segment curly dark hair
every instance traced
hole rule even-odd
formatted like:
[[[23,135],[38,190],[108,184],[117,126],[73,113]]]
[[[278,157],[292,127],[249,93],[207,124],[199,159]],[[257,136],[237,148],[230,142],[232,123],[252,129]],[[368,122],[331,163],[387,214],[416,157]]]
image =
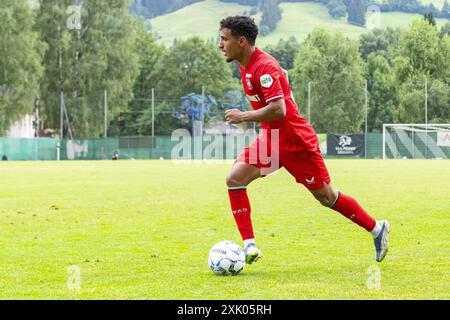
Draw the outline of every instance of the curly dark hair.
[[[231,34],[236,37],[243,36],[247,38],[248,42],[253,46],[258,35],[258,28],[253,18],[246,16],[230,16],[220,21],[220,29],[227,28],[231,30]]]

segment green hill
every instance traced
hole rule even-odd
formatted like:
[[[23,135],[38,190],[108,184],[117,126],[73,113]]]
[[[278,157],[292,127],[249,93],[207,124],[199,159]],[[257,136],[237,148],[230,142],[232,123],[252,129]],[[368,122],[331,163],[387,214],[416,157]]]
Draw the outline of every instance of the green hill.
[[[277,43],[280,38],[288,39],[291,36],[295,36],[297,39],[302,40],[306,38],[309,33],[311,33],[314,28],[321,27],[328,30],[340,31],[351,37],[359,37],[360,34],[365,33],[367,29],[356,26],[347,23],[346,18],[343,18],[338,20],[333,18],[329,15],[328,10],[325,6],[317,3],[283,3],[279,6],[283,9],[282,19],[278,24],[276,30],[265,37],[261,37],[259,40],[260,45],[263,46],[273,43]]]
[[[224,3],[217,0],[204,0],[169,14],[155,18],[151,20],[153,31],[159,35],[160,41],[167,46],[172,45],[174,38],[183,39],[193,35],[199,36],[205,39],[217,38],[219,21],[226,16],[242,14],[252,8],[248,6],[244,6],[234,3]],[[277,43],[280,38],[287,39],[291,36],[295,36],[298,40],[303,40],[314,28],[319,27],[334,31],[340,31],[352,38],[358,38],[361,34],[366,33],[369,29],[348,24],[346,18],[334,19],[329,15],[326,7],[322,4],[306,2],[308,3],[281,3],[280,6],[283,10],[282,19],[279,23],[276,30],[267,36],[259,38],[258,42],[260,46]],[[381,28],[394,27],[406,28],[414,17],[420,15],[397,12],[387,12],[380,15]],[[438,28],[450,20],[436,19]],[[255,17],[256,22],[260,21],[260,12]],[[422,0],[438,2],[442,0]]]
[[[219,21],[227,16],[243,14],[246,11],[250,10],[251,6],[244,6],[234,3],[226,3],[215,0],[207,0],[202,2],[196,3],[166,15],[160,16],[150,20],[153,28],[161,38],[161,42],[170,46],[173,42],[174,38],[182,39],[191,36],[196,35],[206,39],[213,37],[214,39],[218,36]]]

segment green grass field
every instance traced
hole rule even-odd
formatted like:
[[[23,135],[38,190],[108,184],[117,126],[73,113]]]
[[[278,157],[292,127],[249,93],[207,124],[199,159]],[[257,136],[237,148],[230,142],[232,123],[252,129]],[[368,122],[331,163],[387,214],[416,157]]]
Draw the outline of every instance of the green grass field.
[[[265,256],[261,261],[247,267],[236,277],[215,276],[207,266],[208,251],[216,242],[227,239],[242,243],[230,212],[224,178],[232,162],[217,164],[175,164],[170,161],[1,162],[0,169],[2,185],[0,191],[0,299],[450,299],[450,199],[448,188],[450,174],[448,161],[326,160],[335,186],[343,192],[354,196],[374,216],[391,221],[390,252],[381,264],[375,262],[372,240],[366,232],[333,211],[323,208],[283,170],[249,186],[257,241]],[[371,268],[379,267],[381,275],[381,290],[369,289],[367,283]],[[70,289],[68,266],[78,266],[80,271],[80,291]]]
[[[220,20],[229,15],[240,15],[252,8],[234,3],[226,3],[215,0],[207,0],[190,5],[174,12],[150,20],[154,29],[161,37],[160,42],[167,46],[172,46],[174,38],[183,39],[195,35],[205,39],[216,39]],[[292,36],[296,37],[299,41],[303,41],[313,29],[319,27],[333,31],[339,31],[351,38],[357,39],[362,34],[370,31],[369,28],[363,28],[348,24],[346,18],[334,19],[329,15],[328,10],[324,5],[316,3],[306,2],[308,3],[281,3],[280,6],[283,10],[282,19],[278,24],[277,29],[265,37],[259,37],[258,45],[263,47],[269,44],[277,44],[280,38],[287,39]],[[413,18],[419,15],[397,12],[382,12],[381,17],[381,28],[394,27],[407,28]],[[450,20],[436,19],[439,28]],[[255,21],[259,23],[261,15],[260,11],[255,17]],[[437,2],[442,0],[431,0]]]

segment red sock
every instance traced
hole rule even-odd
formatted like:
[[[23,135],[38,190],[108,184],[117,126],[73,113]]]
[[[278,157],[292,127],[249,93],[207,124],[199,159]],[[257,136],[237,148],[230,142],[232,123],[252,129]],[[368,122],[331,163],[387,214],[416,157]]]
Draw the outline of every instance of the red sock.
[[[338,198],[332,209],[340,213],[355,223],[364,228],[368,231],[372,231],[375,227],[376,223],[375,219],[370,216],[358,203],[356,200],[349,196],[343,194],[339,192]]]
[[[243,240],[254,239],[253,229],[250,214],[251,216],[251,208],[246,189],[242,188],[243,189],[238,189],[228,190],[231,206],[232,212],[240,233]]]

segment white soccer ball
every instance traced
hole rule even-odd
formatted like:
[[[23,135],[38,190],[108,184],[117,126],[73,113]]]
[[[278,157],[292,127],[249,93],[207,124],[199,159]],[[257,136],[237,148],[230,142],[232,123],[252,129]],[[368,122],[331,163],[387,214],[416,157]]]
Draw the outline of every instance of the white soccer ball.
[[[220,275],[236,275],[240,273],[243,269],[245,265],[245,254],[243,249],[236,243],[232,241],[221,241],[213,246],[210,251],[208,259],[209,263],[209,266],[214,273]]]

